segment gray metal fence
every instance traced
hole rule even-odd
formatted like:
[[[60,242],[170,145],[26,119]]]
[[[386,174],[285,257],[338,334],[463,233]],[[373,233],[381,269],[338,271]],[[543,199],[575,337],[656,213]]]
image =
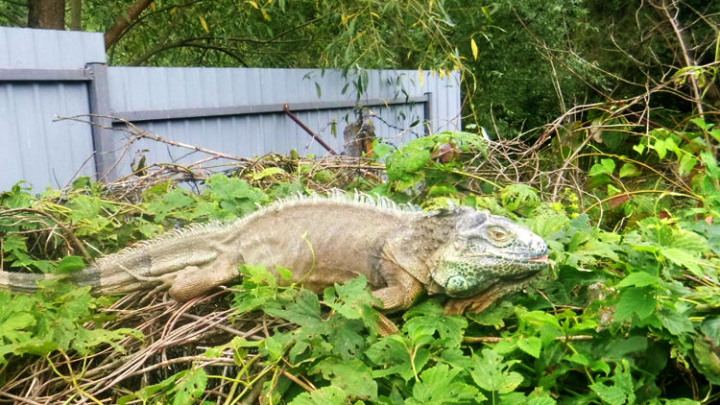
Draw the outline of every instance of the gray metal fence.
[[[26,180],[39,190],[46,186],[62,187],[78,175],[88,175],[98,178],[110,178],[129,173],[131,160],[141,153],[148,162],[174,162],[179,164],[202,159],[200,151],[190,156],[186,150],[147,140],[136,141],[126,150],[129,134],[112,129],[125,128],[124,120],[164,138],[238,156],[248,157],[273,152],[286,153],[295,148],[300,154],[324,155],[329,153],[284,113],[287,108],[335,150],[343,150],[342,131],[348,121],[355,121],[353,108],[361,104],[371,110],[377,136],[399,145],[428,131],[456,130],[460,128],[460,87],[457,73],[442,78],[427,72],[378,70],[343,73],[332,70],[286,69],[106,67],[102,34],[11,28],[0,28],[0,166],[0,191],[20,180]],[[362,80],[364,90],[359,97],[354,84]],[[57,117],[80,117],[80,121],[63,119]],[[82,121],[92,119],[96,126]]]

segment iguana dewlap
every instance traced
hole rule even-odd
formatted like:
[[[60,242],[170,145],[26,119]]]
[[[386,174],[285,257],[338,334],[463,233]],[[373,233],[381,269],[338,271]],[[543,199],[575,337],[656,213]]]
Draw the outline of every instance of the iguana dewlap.
[[[451,314],[469,310],[479,311],[504,294],[516,289],[547,266],[547,246],[539,236],[505,218],[475,211],[467,207],[425,213],[412,206],[399,206],[388,200],[357,196],[303,197],[275,203],[233,223],[194,226],[162,236],[100,259],[91,267],[67,276],[72,282],[91,287],[96,294],[109,294],[156,288],[164,284],[170,287],[170,295],[178,301],[188,300],[239,277],[238,266],[243,263],[264,265],[271,270],[280,265],[293,271],[293,281],[301,280],[305,287],[320,293],[324,288],[364,275],[373,293],[388,311],[408,308],[420,293],[445,294],[452,297],[446,308]],[[0,272],[0,287],[17,291],[30,291],[37,288],[37,281],[51,276]]]

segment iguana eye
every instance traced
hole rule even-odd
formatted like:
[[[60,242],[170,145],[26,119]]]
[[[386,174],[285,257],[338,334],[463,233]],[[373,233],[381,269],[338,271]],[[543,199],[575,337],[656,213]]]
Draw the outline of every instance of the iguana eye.
[[[510,240],[510,234],[505,230],[501,228],[495,227],[488,229],[487,233],[489,237],[495,241],[500,242],[504,242],[508,241],[509,238]]]

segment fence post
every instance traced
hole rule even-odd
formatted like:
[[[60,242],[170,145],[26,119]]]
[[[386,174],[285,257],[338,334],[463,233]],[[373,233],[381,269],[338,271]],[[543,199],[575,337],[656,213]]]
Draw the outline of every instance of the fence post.
[[[119,178],[115,169],[116,159],[115,152],[113,148],[112,120],[109,117],[110,113],[109,102],[109,92],[107,76],[107,66],[103,63],[92,62],[87,64],[86,67],[90,72],[92,80],[88,82],[89,109],[91,116],[91,126],[96,174],[97,181],[112,181]]]

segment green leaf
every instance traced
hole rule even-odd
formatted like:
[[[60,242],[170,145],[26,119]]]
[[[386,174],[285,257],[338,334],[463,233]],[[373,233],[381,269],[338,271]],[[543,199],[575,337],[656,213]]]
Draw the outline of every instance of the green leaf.
[[[463,337],[465,328],[467,328],[467,321],[464,317],[457,315],[445,316],[443,307],[435,300],[428,300],[412,308],[405,313],[405,318],[408,319],[402,329],[410,332],[422,330],[426,334],[431,335],[438,331],[441,338],[448,343],[444,346],[447,348],[459,347]]]
[[[524,352],[536,358],[540,358],[540,353],[542,346],[542,340],[538,337],[533,336],[529,337],[522,337],[518,338],[517,343],[518,348]]]
[[[34,317],[31,314],[23,312],[16,313],[12,313],[8,316],[4,318],[0,317],[1,322],[0,325],[0,344],[4,341],[16,343],[20,341],[27,336],[27,332],[23,333],[21,331],[35,325],[36,321]]]
[[[156,394],[162,391],[166,391],[170,389],[178,378],[182,377],[183,373],[177,373],[157,384],[146,386],[132,394],[126,395],[119,398],[117,402],[118,405],[124,405],[134,400],[139,399],[145,402],[151,399]]]
[[[704,320],[702,324],[700,329],[705,336],[712,342],[716,345],[720,346],[720,318],[710,318]]]
[[[632,273],[626,277],[617,284],[617,287],[622,288],[632,286],[638,287],[651,286],[658,286],[660,282],[659,277],[650,274],[642,271],[638,272]]]
[[[84,260],[80,257],[72,255],[69,255],[62,258],[58,263],[56,269],[56,273],[61,274],[67,273],[75,271],[82,269],[86,267]]]
[[[682,336],[694,333],[694,328],[692,323],[689,318],[689,316],[686,312],[668,308],[663,308],[659,313],[659,317],[664,327],[672,334],[676,336]]]
[[[699,264],[701,263],[695,255],[683,249],[671,248],[663,248],[660,252],[663,256],[678,266],[686,268],[692,272],[696,277],[703,277],[703,271]]]
[[[326,321],[321,317],[321,310],[318,296],[311,291],[302,289],[298,293],[291,301],[279,300],[268,305],[263,309],[267,314],[272,316],[281,318],[299,325],[316,330],[322,330]]]
[[[286,281],[288,281],[292,280],[293,274],[291,270],[285,267],[277,265],[278,266],[275,266],[276,270],[281,278]]]
[[[623,359],[620,364],[616,365],[613,376],[609,379],[602,379],[605,381],[598,381],[590,385],[590,388],[605,402],[611,405],[635,404],[635,396],[632,376],[630,373],[630,367],[627,360]],[[607,385],[608,382],[613,384]]]
[[[718,167],[718,163],[716,159],[713,154],[707,151],[700,152],[700,160],[705,168],[707,175],[712,179],[717,180],[720,176],[720,168]]]
[[[383,368],[374,370],[373,374],[377,378],[395,374],[399,375],[406,381],[412,379],[415,375],[416,370],[421,370],[428,361],[430,353],[426,348],[414,346],[412,342],[408,339],[397,335],[392,335],[381,338],[378,342],[373,344],[366,350],[365,355],[376,365]]]
[[[549,394],[545,394],[544,396],[537,396],[529,399],[526,403],[526,405],[556,405],[557,401],[551,397],[550,398]]]
[[[608,386],[602,383],[595,383],[590,385],[590,388],[605,402],[611,405],[624,405],[626,402],[626,395],[624,391],[620,388],[613,386]]]
[[[505,394],[512,392],[522,383],[523,379],[522,375],[509,369],[512,365],[520,362],[514,359],[505,363],[500,355],[493,350],[487,348],[482,350],[482,356],[477,355],[473,356],[473,367],[470,372],[473,380],[479,387],[487,391]]]
[[[616,162],[612,159],[601,159],[601,163],[593,165],[587,174],[592,177],[597,176],[604,174],[611,175],[614,171],[616,167]]]
[[[430,405],[461,404],[466,403],[471,400],[476,400],[479,393],[476,388],[463,382],[460,376],[462,370],[456,369],[451,369],[447,364],[441,364],[424,371],[420,377],[420,381],[413,386],[412,393],[412,397],[406,401],[406,405]]]
[[[634,312],[641,320],[647,318],[655,312],[656,305],[655,290],[649,287],[631,287],[623,291],[615,311],[615,322],[621,322],[630,318]]]
[[[374,329],[377,325],[379,317],[378,312],[375,308],[381,306],[381,301],[374,297],[367,287],[367,281],[365,277],[361,276],[351,280],[341,285],[336,283],[334,288],[329,288],[324,291],[324,302],[342,316],[347,319],[360,319],[367,328]]]
[[[717,142],[720,142],[720,129],[714,129],[708,132]]]
[[[711,129],[714,125],[715,124],[707,123],[705,122],[704,118],[700,117],[696,117],[689,120],[691,122],[697,126],[701,129],[706,131],[707,130]]]
[[[624,163],[622,167],[620,168],[619,172],[619,176],[620,178],[631,177],[635,177],[640,175],[641,173],[640,169],[636,168],[638,167],[631,163]]]
[[[623,191],[613,185],[612,184],[608,184],[607,187],[608,195],[611,196],[615,195]]]
[[[342,359],[331,357],[318,362],[310,371],[310,375],[321,373],[323,378],[331,382],[333,386],[341,388],[348,394],[373,399],[377,398],[377,393],[378,387],[372,376],[371,369],[358,359]]]
[[[326,386],[328,387],[323,387],[310,393],[304,392],[293,399],[288,405],[347,405],[346,401],[348,394],[338,387],[332,386]]]
[[[661,160],[665,158],[667,152],[667,148],[664,140],[660,139],[656,139],[654,145],[653,143],[653,147],[657,153],[659,158]]]
[[[76,195],[71,198],[68,203],[67,206],[72,209],[71,218],[77,221],[85,219],[93,220],[101,217],[102,201],[99,197],[88,195]]]
[[[685,176],[689,174],[694,168],[697,165],[698,161],[694,156],[689,153],[685,153],[681,158],[679,162],[679,167],[678,174],[681,176]]]
[[[252,175],[251,178],[256,181],[268,177],[279,175],[288,175],[282,168],[278,167],[268,167],[255,174]]]
[[[693,344],[693,352],[697,361],[699,371],[712,383],[720,385],[720,356],[717,352],[717,347],[706,341],[700,338],[695,338]]]

